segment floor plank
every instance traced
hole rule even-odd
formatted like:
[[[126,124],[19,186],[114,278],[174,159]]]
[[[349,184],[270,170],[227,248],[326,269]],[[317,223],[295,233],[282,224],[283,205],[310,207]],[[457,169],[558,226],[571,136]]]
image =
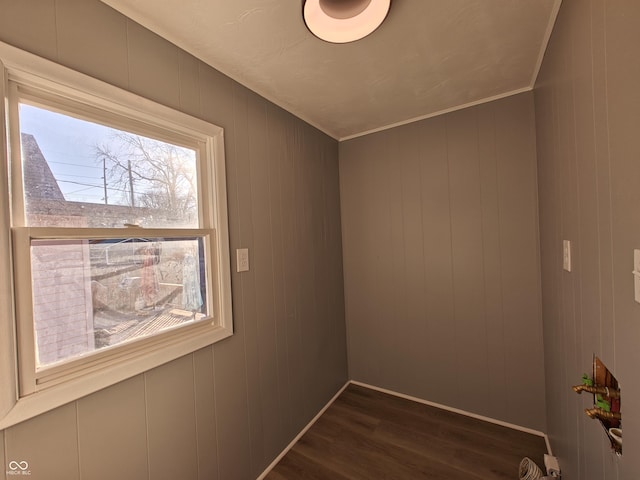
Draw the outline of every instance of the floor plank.
[[[518,478],[518,465],[523,457],[529,456],[541,467],[546,449],[544,438],[540,437],[390,395],[356,385],[350,385],[294,446],[267,476],[265,480],[316,480],[331,479],[344,480],[397,479],[460,480],[510,480]]]

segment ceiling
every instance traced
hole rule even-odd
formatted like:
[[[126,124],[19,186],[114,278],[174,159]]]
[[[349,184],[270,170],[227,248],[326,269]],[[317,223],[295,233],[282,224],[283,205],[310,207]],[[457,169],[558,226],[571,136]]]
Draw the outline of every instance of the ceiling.
[[[314,37],[307,29],[301,16],[303,0],[102,0],[107,4],[256,92],[339,140],[346,139],[528,90],[533,86],[561,0],[393,0],[387,19],[380,28],[360,41],[346,44],[331,44]]]

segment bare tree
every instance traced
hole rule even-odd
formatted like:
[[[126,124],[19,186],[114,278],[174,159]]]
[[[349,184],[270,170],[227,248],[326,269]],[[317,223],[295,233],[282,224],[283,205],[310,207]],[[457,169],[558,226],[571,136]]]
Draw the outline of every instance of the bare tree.
[[[110,188],[122,192],[120,202],[133,207],[144,207],[162,211],[166,215],[178,218],[197,214],[197,198],[195,154],[192,150],[167,143],[120,131],[114,131],[110,142],[96,146],[96,156],[105,166],[105,183],[109,182]]]

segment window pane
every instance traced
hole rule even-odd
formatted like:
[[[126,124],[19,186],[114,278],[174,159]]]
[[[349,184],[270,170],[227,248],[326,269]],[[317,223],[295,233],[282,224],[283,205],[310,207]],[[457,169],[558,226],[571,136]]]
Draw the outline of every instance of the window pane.
[[[31,240],[31,253],[33,288],[33,302],[37,351],[37,364],[39,368],[87,354],[93,351],[151,335],[202,319],[209,315],[206,303],[206,272],[203,238],[125,239],[103,240]]]
[[[109,127],[27,104],[21,103],[19,112],[22,147],[23,181],[28,226],[89,227],[93,228],[120,227],[131,224],[147,227],[198,228],[197,154],[195,150]]]

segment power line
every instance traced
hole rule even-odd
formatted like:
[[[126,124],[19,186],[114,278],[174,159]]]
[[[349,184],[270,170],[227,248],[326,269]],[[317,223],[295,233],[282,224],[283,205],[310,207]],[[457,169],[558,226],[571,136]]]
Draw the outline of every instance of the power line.
[[[52,161],[47,160],[47,163],[57,164],[73,166],[77,167],[90,168],[96,169],[100,169],[103,167],[94,166],[83,164],[77,164],[64,162]]]
[[[96,178],[95,176],[89,176],[79,175],[69,174],[59,173],[55,175],[57,177],[55,178],[62,176],[78,178],[97,179]]]
[[[65,196],[74,195],[80,192],[81,192],[93,189],[93,187],[88,187],[84,188],[76,190],[69,192],[65,192],[64,194]],[[95,196],[97,195],[93,195],[91,196]]]
[[[68,180],[57,180],[59,184],[60,183],[67,183],[80,185],[89,187],[102,188],[102,185],[97,185],[86,183],[79,182]]]
[[[57,180],[59,184],[60,183],[67,183],[84,186],[92,188],[98,188],[103,189],[103,185],[98,185],[67,180]],[[128,190],[111,187],[107,187],[108,191],[109,190],[128,193]]]

